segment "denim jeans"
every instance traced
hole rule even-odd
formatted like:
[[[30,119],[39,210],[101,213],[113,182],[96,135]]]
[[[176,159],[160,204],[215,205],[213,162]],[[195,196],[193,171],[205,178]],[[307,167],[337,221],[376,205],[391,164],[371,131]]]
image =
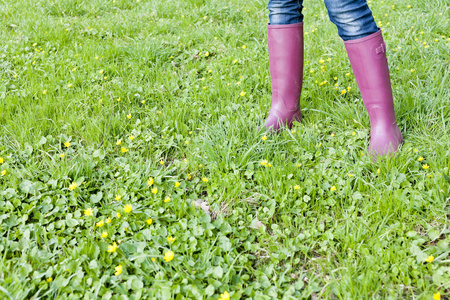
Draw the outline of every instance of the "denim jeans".
[[[378,31],[379,30],[376,24],[371,11],[368,6],[366,0],[324,0],[331,21],[337,26],[339,35],[344,41],[361,38],[365,37]],[[269,0],[268,9],[269,7],[269,20],[271,25],[295,24],[303,21],[303,16],[302,12],[303,4],[303,0]]]

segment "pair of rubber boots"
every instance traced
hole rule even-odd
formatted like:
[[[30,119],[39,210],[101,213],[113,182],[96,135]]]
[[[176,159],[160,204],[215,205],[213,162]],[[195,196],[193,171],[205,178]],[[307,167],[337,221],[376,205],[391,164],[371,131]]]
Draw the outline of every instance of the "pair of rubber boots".
[[[380,30],[364,38],[344,41],[345,47],[365,106],[368,112],[371,127],[369,151],[374,161],[380,156],[384,156],[394,153],[403,141],[401,132],[396,122],[390,78],[386,55],[386,47]],[[269,59],[272,88],[272,103],[270,111],[265,123],[265,127],[274,132],[278,132],[281,126],[291,127],[293,122],[301,120],[300,98],[301,94],[303,77],[304,46],[303,41],[303,23],[284,25],[268,25],[268,37]]]

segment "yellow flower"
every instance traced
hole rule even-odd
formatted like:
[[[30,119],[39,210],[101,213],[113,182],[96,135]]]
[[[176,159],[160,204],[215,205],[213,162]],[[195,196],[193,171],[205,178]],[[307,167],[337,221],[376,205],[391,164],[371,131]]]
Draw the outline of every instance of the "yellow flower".
[[[129,149],[125,148],[126,147],[121,147],[121,151],[122,153],[126,153]]]
[[[51,281],[52,283],[53,279],[54,278],[50,277],[45,280],[50,283]]]
[[[174,242],[176,238],[171,237],[173,236],[168,236],[170,237],[167,237],[167,239],[169,243],[173,243]]]
[[[237,63],[238,61],[236,58],[233,62],[233,63]]]
[[[243,44],[242,49],[246,49],[246,45],[244,45]]]
[[[435,294],[433,294],[433,299],[436,300],[440,300],[441,298],[440,292],[439,292]]]
[[[268,161],[266,160],[262,160],[260,163],[261,165],[266,166],[267,166]]]
[[[68,84],[68,88],[71,88],[72,86],[72,84]]]
[[[418,161],[423,161],[424,158],[422,156],[418,158]]]
[[[331,137],[334,137],[335,135],[335,133],[333,133],[332,132]]]
[[[104,232],[102,232],[101,236],[103,237],[101,238],[105,238],[109,235],[108,234],[105,230]]]
[[[430,167],[426,164],[422,166],[423,169],[427,169]]]
[[[174,186],[177,187],[181,186],[180,185],[180,182],[175,182]]]
[[[192,178],[190,174],[188,172],[187,177],[188,175],[188,180],[192,180],[190,179]]]
[[[169,250],[169,251],[166,252],[164,258],[165,262],[169,262],[169,261],[173,260],[174,256],[174,252]]]
[[[382,173],[381,172],[380,168],[379,170],[378,168],[376,172],[378,173],[376,174],[378,174]]]
[[[73,183],[69,185],[69,190],[71,190],[71,191],[77,188],[77,184],[78,183],[74,182]]]
[[[122,265],[117,265],[119,266],[115,267],[115,271],[117,271],[113,274],[116,276],[120,275],[122,273],[123,269]]]
[[[99,71],[99,74],[103,74],[104,70],[103,69]]]
[[[0,164],[3,164],[4,162],[4,161],[3,157],[0,157]]]
[[[151,191],[153,194],[157,194],[158,190],[156,187],[154,188],[152,188]]]
[[[91,208],[86,208],[88,209],[84,210],[84,215],[87,216],[92,216],[93,214],[93,209]]]
[[[266,141],[267,140],[267,136],[265,134],[262,138],[263,141]]]
[[[61,153],[60,156],[60,158],[64,158],[65,157],[65,153]]]
[[[120,145],[122,141],[120,138],[116,143],[116,145]]]
[[[119,212],[116,214],[117,218],[121,218],[121,214]]]
[[[149,187],[153,185],[154,181],[154,180],[151,176],[147,182],[147,184]]]
[[[42,94],[46,94],[47,92],[47,90],[43,90],[42,93]]]
[[[152,223],[152,219],[150,218],[146,220],[146,223],[149,225],[153,224]]]
[[[297,165],[296,163],[296,167],[301,167],[302,164],[298,163]]]
[[[121,100],[121,98],[120,97],[116,99],[119,103]]]
[[[120,201],[122,197],[119,193],[118,195],[116,195],[115,199],[116,201]]]
[[[164,201],[166,203],[170,201],[170,196],[169,196],[165,198]]]
[[[208,178],[204,177],[202,179],[203,182],[208,182]]]
[[[230,300],[230,296],[228,292],[226,291],[222,294],[220,294],[220,296],[218,300]]]
[[[125,205],[123,209],[125,213],[128,213],[132,211],[132,205],[130,204],[126,204],[128,205]]]
[[[96,56],[95,59],[98,60],[99,58],[100,57]]]
[[[186,145],[190,143],[189,142],[187,139],[185,142]]]
[[[332,186],[330,189],[330,191],[335,191],[336,190],[336,186]]]
[[[291,130],[292,135],[293,134],[296,133],[296,130]]]
[[[325,61],[322,59],[320,59],[319,62],[321,64],[323,64]]]
[[[199,164],[198,167],[201,168],[204,166],[201,164]]]
[[[117,248],[117,245],[115,241],[113,244],[114,245],[108,245],[108,250],[106,251],[112,253],[116,252]]]
[[[1,176],[7,175],[5,174],[7,173],[6,170],[2,170],[0,174],[1,174]]]
[[[419,149],[415,148],[414,149],[414,153],[420,152],[419,151]]]
[[[346,174],[350,177],[354,177],[354,175],[352,174]]]
[[[107,224],[111,223],[111,219],[112,218],[108,217],[105,223]]]
[[[105,222],[102,220],[96,223],[97,228],[98,227],[100,227],[104,226]]]
[[[431,256],[428,256],[427,260],[426,258],[425,261],[430,263],[434,260],[434,256],[433,255],[429,255]]]
[[[64,143],[64,146],[69,147],[70,147],[71,143],[67,141],[67,142]]]
[[[129,137],[130,140],[134,140],[135,138],[135,136],[131,135]]]
[[[207,57],[208,55],[209,57],[209,52],[207,50],[204,55]]]
[[[297,190],[301,187],[299,185],[295,185],[294,188],[294,190]]]
[[[155,262],[155,258],[153,257],[151,258],[152,262]]]
[[[246,94],[246,92],[242,91],[241,90],[240,96],[245,96]]]

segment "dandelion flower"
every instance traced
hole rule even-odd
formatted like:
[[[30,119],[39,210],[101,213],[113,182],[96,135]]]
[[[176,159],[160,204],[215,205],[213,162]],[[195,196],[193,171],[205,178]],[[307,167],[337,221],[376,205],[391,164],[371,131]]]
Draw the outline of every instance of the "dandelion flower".
[[[166,203],[170,201],[170,196],[169,196],[165,198],[164,201]]]
[[[70,147],[71,145],[72,144],[68,141],[67,140],[64,144],[65,147]]]
[[[118,248],[116,242],[114,242],[113,245],[108,245],[108,250],[106,251],[112,253],[116,252],[117,248]]]
[[[43,90],[42,93],[42,94],[46,94],[47,92],[47,90]]]
[[[107,224],[111,223],[111,219],[109,216],[105,222]]]
[[[50,277],[45,280],[49,283],[53,281],[53,279],[54,278]]]
[[[176,238],[171,237],[173,236],[168,236],[170,237],[167,237],[167,239],[169,243],[173,243],[174,242]]]
[[[147,184],[149,187],[153,185],[154,181],[154,180],[151,176],[147,182]]]
[[[93,210],[92,208],[88,208],[84,210],[84,215],[87,216],[92,216],[93,214]]]
[[[121,218],[121,214],[119,212],[116,214],[117,218]]]
[[[246,49],[246,45],[244,45],[243,44],[242,49]]]
[[[115,271],[117,271],[113,274],[116,276],[120,275],[122,273],[123,269],[122,265],[117,265],[119,266],[115,267]]]
[[[152,188],[151,191],[153,194],[157,194],[158,190],[156,187],[154,188]]]
[[[132,116],[131,113],[126,116],[128,117],[126,118],[131,119]]]
[[[103,74],[104,70],[103,69],[99,71],[99,74]]]
[[[263,141],[266,141],[267,140],[267,136],[265,134],[262,138]]]
[[[174,256],[174,252],[170,250],[166,252],[164,258],[165,262],[169,262],[169,261],[173,260]]]
[[[97,228],[98,227],[100,227],[104,226],[105,223],[104,220],[102,220],[96,223]]]
[[[2,170],[0,174],[2,175],[0,176],[5,176],[7,172],[5,171],[7,170]]]
[[[241,90],[240,96],[245,96],[246,94],[246,92],[242,91]]]
[[[175,182],[174,186],[177,187],[181,186],[180,185],[180,182]]]
[[[226,291],[222,294],[220,294],[220,296],[218,300],[230,300],[230,296],[228,292]]]
[[[162,160],[160,162],[161,165],[164,165],[165,162]]]
[[[116,140],[116,145],[120,145],[122,141],[120,138],[117,142]]]
[[[128,137],[131,141],[135,139],[135,136],[133,135],[131,135]]]
[[[150,218],[146,220],[146,223],[149,225],[153,224],[152,223],[152,219]]]
[[[436,300],[440,300],[441,298],[440,292],[439,292],[435,294],[433,294],[433,299]]]
[[[330,189],[330,191],[336,191],[336,186],[332,186]]]
[[[426,164],[421,167],[424,169],[428,169],[429,168],[428,164]]]
[[[123,209],[125,213],[128,213],[132,211],[132,205],[130,204],[126,204],[128,205],[125,205]]]
[[[155,258],[153,257],[151,258],[152,262],[155,262]]]
[[[294,188],[294,190],[297,190],[301,187],[299,185],[295,185]]]
[[[116,195],[115,199],[116,201],[120,201],[122,197],[119,193],[118,195]]]
[[[379,170],[378,168],[376,172],[378,173],[376,174],[378,174],[382,173],[381,172],[380,168]]]
[[[103,232],[102,232],[101,236],[102,238],[106,238],[108,235],[109,234],[105,231]]]
[[[130,150],[125,147],[121,147],[121,152],[124,153],[128,152]]]
[[[423,161],[424,158],[422,156],[418,158],[418,161]]]
[[[260,163],[261,165],[266,166],[267,166],[268,161],[266,160],[262,160]]]
[[[0,164],[3,164],[4,162],[4,161],[3,157],[0,157]]]
[[[71,88],[72,86],[72,84],[68,84],[68,88]]]
[[[188,180],[191,180],[192,176],[188,173],[187,174]]]
[[[429,255],[431,256],[427,256],[429,257],[425,259],[425,261],[430,263],[434,260],[434,256],[433,255]]]
[[[204,177],[203,176],[202,181],[206,183],[207,181],[208,183],[208,178]]]
[[[237,63],[238,61],[236,58],[233,62],[233,63]]]
[[[71,191],[77,188],[77,184],[78,183],[74,182],[73,183],[69,185],[69,190],[71,190]]]

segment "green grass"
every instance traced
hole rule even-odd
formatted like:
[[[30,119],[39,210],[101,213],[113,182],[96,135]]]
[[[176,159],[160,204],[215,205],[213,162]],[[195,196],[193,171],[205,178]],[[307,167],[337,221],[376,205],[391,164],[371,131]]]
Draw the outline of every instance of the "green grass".
[[[270,108],[271,90],[267,50],[267,3],[263,1],[190,1],[19,0],[0,3],[0,158],[0,220],[0,297],[7,299],[217,299],[226,291],[235,299],[431,299],[438,291],[444,298],[450,296],[450,187],[450,95],[449,60],[450,5],[445,1],[374,1],[370,5],[386,40],[397,118],[406,142],[395,157],[374,163],[368,155],[369,120],[336,28],[329,20],[322,1],[305,0],[305,74],[302,101],[303,123],[263,140],[266,132],[260,129]],[[166,263],[163,258],[168,249],[174,252],[174,259]],[[118,246],[116,253],[106,251],[115,241]],[[118,264],[124,268],[120,276],[113,275]],[[95,224],[110,217],[111,222],[99,227]],[[126,213],[123,207],[131,203],[133,211]],[[93,208],[93,216],[83,215],[86,209]],[[341,96],[341,91],[349,86],[351,90]],[[433,254],[432,263],[424,260]]]

